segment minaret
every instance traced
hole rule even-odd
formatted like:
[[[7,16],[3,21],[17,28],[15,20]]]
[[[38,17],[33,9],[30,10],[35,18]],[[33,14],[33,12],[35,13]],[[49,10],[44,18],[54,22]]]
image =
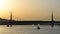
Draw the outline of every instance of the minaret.
[[[52,19],[51,23],[51,27],[55,26],[54,25],[54,21],[53,14],[53,10],[52,12],[52,16],[51,17]]]
[[[12,11],[10,14],[10,25],[12,28]]]

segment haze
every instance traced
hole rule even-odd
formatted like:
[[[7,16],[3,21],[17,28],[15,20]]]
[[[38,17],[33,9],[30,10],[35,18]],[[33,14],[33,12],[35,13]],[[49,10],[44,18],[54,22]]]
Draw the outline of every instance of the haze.
[[[13,16],[13,20],[41,20],[46,21],[46,20],[50,21],[51,20],[51,16],[52,10],[54,15],[54,20],[60,21],[60,0],[0,0],[0,17],[6,19],[10,19],[10,13],[12,10]]]

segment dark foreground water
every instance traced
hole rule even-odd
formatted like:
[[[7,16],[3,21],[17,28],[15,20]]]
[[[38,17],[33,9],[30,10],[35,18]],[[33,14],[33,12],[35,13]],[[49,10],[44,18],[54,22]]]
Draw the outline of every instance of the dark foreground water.
[[[34,26],[30,25],[14,25],[11,27],[6,27],[6,25],[0,25],[0,34],[60,34],[60,26],[55,25],[53,28],[49,25],[41,25],[40,28],[42,29],[38,30],[37,28],[37,25]]]

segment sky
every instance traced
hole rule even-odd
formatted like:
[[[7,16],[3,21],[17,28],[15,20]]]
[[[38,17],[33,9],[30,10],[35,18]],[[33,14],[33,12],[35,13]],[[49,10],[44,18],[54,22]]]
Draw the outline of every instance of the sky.
[[[51,19],[51,14],[53,10],[54,20],[56,21],[60,21],[60,0],[0,0],[0,18],[9,19],[10,19],[10,12],[12,12],[13,18],[13,20],[20,20],[18,21],[23,20],[33,20],[31,21],[36,20],[43,21],[41,20],[46,21],[48,20],[49,22]]]

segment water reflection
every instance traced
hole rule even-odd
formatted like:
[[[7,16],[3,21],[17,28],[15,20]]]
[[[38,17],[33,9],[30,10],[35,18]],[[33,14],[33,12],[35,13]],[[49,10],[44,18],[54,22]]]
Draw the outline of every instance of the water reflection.
[[[13,27],[6,27],[6,25],[0,25],[0,34],[60,34],[60,27],[56,25],[53,27],[53,31],[50,25],[40,25],[40,30],[37,30],[37,25],[34,25],[34,27],[31,25],[13,25]]]

